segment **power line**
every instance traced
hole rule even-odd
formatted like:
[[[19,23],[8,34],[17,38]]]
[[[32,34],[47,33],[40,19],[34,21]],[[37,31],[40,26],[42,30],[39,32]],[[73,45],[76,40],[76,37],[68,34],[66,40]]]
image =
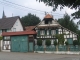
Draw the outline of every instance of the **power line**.
[[[43,11],[31,8],[24,6],[14,3],[11,2],[6,0],[2,0],[8,3],[12,4],[25,8],[37,11],[44,12],[46,11]]]
[[[12,8],[15,8],[19,10],[26,11],[28,10],[26,9],[25,9],[18,7],[17,6],[8,4],[0,1],[0,4],[2,4],[6,6],[6,5]],[[45,13],[41,12],[39,13],[43,14]]]
[[[11,7],[12,9],[12,7],[17,9],[26,11],[26,9],[23,9],[14,5],[13,5],[6,3],[0,1],[0,4],[6,5]],[[59,16],[60,18],[60,16],[63,17],[60,15],[56,15],[52,14],[55,16]],[[42,14],[44,14],[43,11]]]
[[[11,2],[6,0],[3,0],[3,1],[14,5],[25,8],[33,10],[42,12],[46,12],[47,11],[43,11],[31,8],[24,6],[14,3]],[[59,13],[53,13],[55,14],[59,14]],[[60,15],[64,15],[62,14],[60,14]],[[51,13],[50,11],[49,13]]]

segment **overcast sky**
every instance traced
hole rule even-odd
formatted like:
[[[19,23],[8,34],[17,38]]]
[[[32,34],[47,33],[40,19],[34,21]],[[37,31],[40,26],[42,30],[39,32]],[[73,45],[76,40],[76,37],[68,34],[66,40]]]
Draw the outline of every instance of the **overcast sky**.
[[[57,9],[57,11],[56,12],[52,12],[52,7],[46,6],[44,3],[41,2],[40,4],[38,1],[35,0],[6,0],[5,2],[4,0],[0,0],[0,18],[2,18],[3,7],[4,7],[5,14],[7,17],[11,17],[13,13],[13,16],[19,16],[21,17],[27,15],[28,13],[36,14],[37,16],[40,17],[42,20],[45,14],[45,12],[44,11],[48,12],[54,16],[55,19],[57,19],[63,17],[63,14],[66,12],[70,15],[71,13],[75,12],[75,10],[72,10],[66,7],[64,9],[60,11],[60,9]],[[10,1],[10,2],[16,3],[16,4],[22,5],[22,6],[29,7],[29,8],[19,7],[9,3],[7,2],[6,1]],[[36,10],[40,10],[40,11],[36,11]],[[29,9],[29,8],[32,8],[32,9]],[[36,10],[33,10],[33,9],[36,9]],[[52,13],[51,12],[52,12]]]

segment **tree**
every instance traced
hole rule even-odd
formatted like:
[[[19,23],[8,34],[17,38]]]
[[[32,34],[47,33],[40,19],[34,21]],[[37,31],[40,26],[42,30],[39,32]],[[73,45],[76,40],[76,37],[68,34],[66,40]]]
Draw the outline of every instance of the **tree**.
[[[64,45],[64,39],[65,41],[64,36],[64,34],[57,34],[56,37],[58,40],[58,44]]]
[[[73,43],[74,46],[78,45],[78,40],[74,40]]]
[[[56,10],[60,5],[60,9],[61,9],[66,6],[67,7],[72,8],[70,9],[74,8],[77,9],[78,8],[79,10],[80,4],[80,0],[72,0],[74,1],[70,0],[37,0],[40,2],[44,2],[46,5],[54,7],[53,8],[53,10]]]
[[[46,40],[46,45],[49,46],[51,45],[51,41],[50,40]]]
[[[1,50],[1,44],[2,36],[0,36],[0,52]]]
[[[56,51],[58,51],[58,45],[57,47],[58,43],[55,39],[54,44],[56,48]]]
[[[71,14],[73,17],[73,19],[79,19],[80,17],[80,10],[77,11]]]
[[[35,15],[34,15],[30,13],[29,14],[21,18],[22,25],[25,27],[26,26],[33,26],[37,25],[40,21],[40,18]]]
[[[42,46],[42,40],[38,39],[37,41],[37,45],[40,46]]]
[[[71,20],[69,15],[66,13],[65,13],[63,17],[63,18],[58,19],[58,21],[60,24],[61,25],[66,28],[74,32],[77,32],[78,30],[78,28],[77,24],[75,24],[73,20]]]
[[[68,52],[69,50],[69,44],[67,40],[65,43],[67,47]]]
[[[75,48],[73,49],[76,49],[76,44],[77,46],[79,42],[77,41],[79,40],[75,40],[74,39],[73,44]]]

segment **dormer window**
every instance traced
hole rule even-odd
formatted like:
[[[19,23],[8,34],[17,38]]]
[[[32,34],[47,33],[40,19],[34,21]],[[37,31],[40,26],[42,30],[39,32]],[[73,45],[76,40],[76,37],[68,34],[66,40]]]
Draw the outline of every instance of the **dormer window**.
[[[52,20],[45,20],[45,24],[52,24]]]
[[[45,24],[48,24],[48,20],[47,21],[46,19]]]

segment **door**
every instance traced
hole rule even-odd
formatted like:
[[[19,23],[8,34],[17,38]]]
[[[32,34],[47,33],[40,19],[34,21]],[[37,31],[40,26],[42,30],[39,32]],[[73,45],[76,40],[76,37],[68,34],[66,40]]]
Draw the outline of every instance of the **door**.
[[[11,40],[11,51],[14,52],[19,52],[19,46],[20,48],[19,42],[16,37],[12,37]]]
[[[26,36],[12,36],[11,39],[11,51],[14,52],[28,52],[28,37]]]
[[[70,45],[74,44],[73,43],[73,39],[72,38],[68,38],[67,40]]]
[[[29,42],[29,52],[33,52],[33,42]]]
[[[20,37],[20,52],[28,52],[28,41],[26,37],[24,35],[21,39]]]

